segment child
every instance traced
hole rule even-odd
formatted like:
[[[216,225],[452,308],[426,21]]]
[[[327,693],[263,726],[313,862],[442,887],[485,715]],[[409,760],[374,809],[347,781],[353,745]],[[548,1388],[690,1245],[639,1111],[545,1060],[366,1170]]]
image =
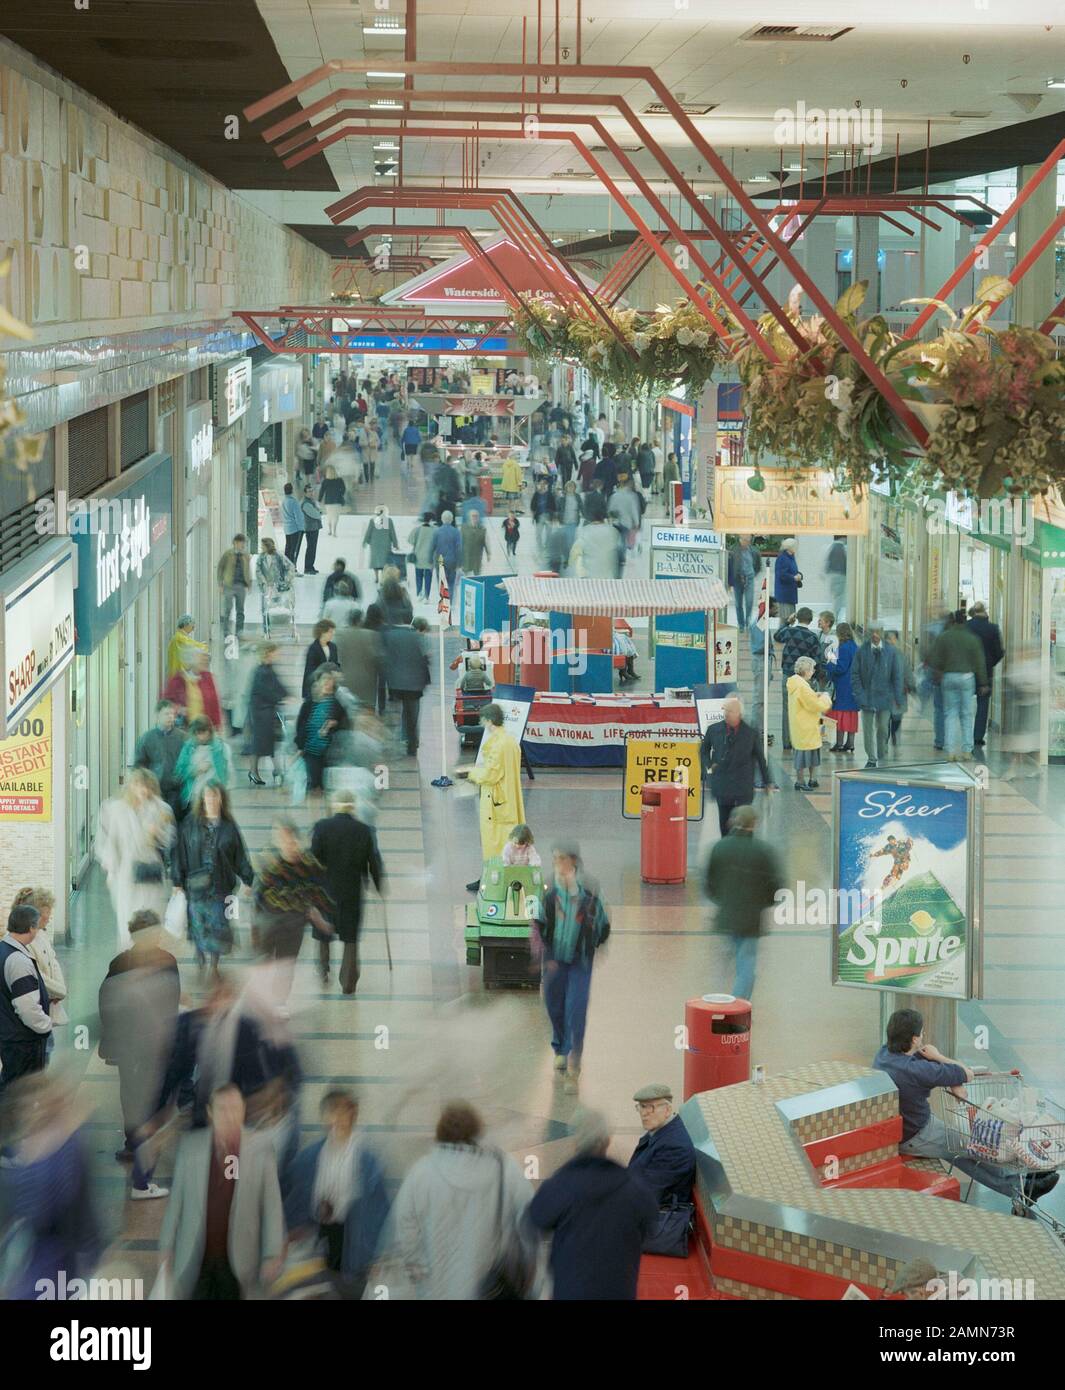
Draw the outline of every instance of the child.
[[[512,508],[503,524],[503,532],[505,541],[506,551],[509,558],[514,558],[520,537],[520,524]]]
[[[504,865],[522,865],[539,867],[542,863],[541,857],[535,847],[531,830],[527,824],[518,824],[513,828],[503,849],[502,859]]]

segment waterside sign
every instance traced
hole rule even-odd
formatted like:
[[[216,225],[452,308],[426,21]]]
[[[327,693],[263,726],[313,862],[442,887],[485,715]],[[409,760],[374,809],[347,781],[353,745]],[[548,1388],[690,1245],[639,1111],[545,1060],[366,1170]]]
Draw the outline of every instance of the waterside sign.
[[[717,531],[727,534],[770,534],[791,536],[805,534],[866,535],[869,522],[867,496],[858,501],[852,492],[833,492],[834,477],[826,471],[804,470],[798,478],[794,471],[785,469],[761,469],[764,490],[754,491],[747,485],[756,470],[737,467],[720,467],[715,470],[714,524]]]

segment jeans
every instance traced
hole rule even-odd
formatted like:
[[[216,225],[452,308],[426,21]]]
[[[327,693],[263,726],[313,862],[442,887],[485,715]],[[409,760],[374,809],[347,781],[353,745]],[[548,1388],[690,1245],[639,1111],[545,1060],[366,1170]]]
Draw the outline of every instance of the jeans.
[[[734,979],[731,993],[738,999],[750,1000],[753,992],[757,958],[758,936],[741,937],[736,935],[733,939],[734,957]]]
[[[543,998],[552,1028],[552,1048],[556,1055],[568,1057],[573,1068],[579,1067],[583,1046],[592,970],[591,963],[567,963],[548,960],[544,962],[543,985]]]
[[[945,717],[942,685],[935,683],[932,687],[934,743],[935,749],[942,749],[945,744]]]
[[[756,653],[751,655],[751,665],[753,681],[751,725],[761,733],[765,727],[764,656]],[[772,683],[772,669],[769,676]]]
[[[431,593],[432,575],[432,567],[421,567],[415,566],[416,586],[416,596],[429,599]]]
[[[924,1126],[908,1140],[899,1145],[899,1155],[942,1158],[952,1162],[955,1168],[994,1190],[1009,1196],[1019,1196],[1021,1188],[1020,1177],[1007,1175],[966,1155],[957,1156],[945,1125],[936,1116],[931,1116]]]
[[[878,762],[884,759],[886,755],[891,714],[890,709],[874,710],[863,709],[861,713],[861,721],[865,751],[868,760]]]
[[[837,622],[844,618],[847,586],[847,579],[846,574],[830,573],[828,577],[832,606]]]
[[[223,634],[228,632],[231,605],[235,611],[235,631],[238,636],[243,632],[245,617],[245,600],[247,591],[244,585],[223,585],[222,595],[221,622]]]
[[[754,577],[752,576],[736,583],[733,587],[738,625],[741,630],[746,630],[750,622],[753,607]]]
[[[296,531],[291,533],[286,533],[285,540],[284,551],[287,558],[295,565],[304,536],[304,531]]]
[[[986,694],[976,696],[976,708],[974,730],[974,744],[983,744],[986,736],[992,690],[988,687]]]
[[[944,745],[949,756],[971,755],[976,706],[975,677],[971,672],[944,672],[941,682],[944,715],[945,737]]]

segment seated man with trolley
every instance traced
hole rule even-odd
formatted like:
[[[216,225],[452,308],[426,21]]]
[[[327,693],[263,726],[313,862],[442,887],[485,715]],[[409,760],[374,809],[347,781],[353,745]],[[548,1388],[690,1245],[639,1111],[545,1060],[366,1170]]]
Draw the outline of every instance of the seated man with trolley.
[[[930,1093],[941,1086],[959,1099],[966,1099],[965,1085],[978,1076],[972,1069],[943,1055],[923,1037],[924,1018],[917,1010],[904,1009],[895,1011],[888,1020],[886,1041],[873,1060],[873,1068],[886,1072],[898,1089],[902,1131],[899,1155],[943,1159],[978,1182],[1013,1199],[1013,1214],[1027,1215],[1032,1204],[1054,1188],[1059,1177],[1056,1172],[1037,1173],[1022,1179],[995,1165],[978,1161],[966,1152],[967,1140],[964,1134],[953,1135],[943,1121],[931,1114]]]

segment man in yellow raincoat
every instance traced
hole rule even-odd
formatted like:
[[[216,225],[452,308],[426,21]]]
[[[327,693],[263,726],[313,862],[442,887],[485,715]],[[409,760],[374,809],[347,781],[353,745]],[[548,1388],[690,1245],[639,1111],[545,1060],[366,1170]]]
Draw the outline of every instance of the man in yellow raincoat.
[[[504,728],[503,709],[498,705],[490,702],[480,712],[480,721],[485,729],[479,763],[459,774],[480,786],[479,814],[482,860],[501,856],[510,831],[526,820],[520,779],[521,767],[520,745]],[[478,891],[479,879],[467,885],[469,891]]]

